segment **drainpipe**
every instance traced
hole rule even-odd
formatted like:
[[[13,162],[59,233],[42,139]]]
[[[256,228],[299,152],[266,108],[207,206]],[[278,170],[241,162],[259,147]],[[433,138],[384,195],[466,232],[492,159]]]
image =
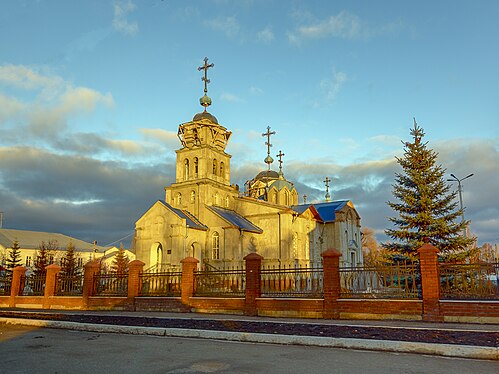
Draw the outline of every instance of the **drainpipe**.
[[[278,212],[278,244],[279,254],[278,261],[280,265],[281,263],[282,252],[281,239],[281,214],[282,213]]]

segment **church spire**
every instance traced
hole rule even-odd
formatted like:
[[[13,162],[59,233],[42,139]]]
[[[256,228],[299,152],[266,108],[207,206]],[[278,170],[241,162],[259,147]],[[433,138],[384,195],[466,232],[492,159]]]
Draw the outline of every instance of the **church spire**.
[[[209,107],[212,103],[212,102],[211,98],[207,96],[208,89],[207,86],[210,82],[210,79],[207,78],[208,69],[214,67],[214,63],[208,64],[208,59],[206,56],[204,59],[204,65],[200,67],[198,67],[198,71],[204,70],[204,75],[201,79],[204,83],[204,96],[200,99],[200,103],[204,108],[204,112],[206,112],[208,105]]]
[[[279,167],[279,178],[281,179],[285,178],[284,177],[282,169],[282,163],[283,165],[282,157],[286,155],[280,150],[276,157],[278,157]]]
[[[272,135],[274,135],[277,133],[274,131],[270,131],[271,129],[269,125],[267,128],[267,132],[262,134],[262,136],[267,137],[267,142],[266,140],[265,145],[267,145],[267,156],[264,160],[265,163],[268,164],[268,169],[270,172],[270,166],[273,162],[274,161],[272,157],[270,155],[270,149],[272,146],[270,139],[271,134]]]
[[[323,182],[325,183],[326,189],[325,201],[328,202],[330,201],[330,196],[331,198],[329,191],[329,182],[331,182],[331,181],[327,176],[326,178]]]

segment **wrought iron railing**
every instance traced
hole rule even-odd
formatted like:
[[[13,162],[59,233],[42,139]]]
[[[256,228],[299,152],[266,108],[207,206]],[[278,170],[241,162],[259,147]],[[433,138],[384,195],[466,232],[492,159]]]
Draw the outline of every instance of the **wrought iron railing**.
[[[194,283],[195,285],[194,296],[210,296],[215,297],[219,296],[228,297],[245,297],[245,283],[246,279],[245,274],[245,269],[241,268],[231,268],[233,269],[228,269],[213,271],[196,271],[194,274]]]
[[[94,290],[96,296],[128,296],[128,274],[106,273],[102,273],[94,276],[93,280],[94,284]]]
[[[9,296],[11,292],[12,274],[5,274],[1,276],[0,277],[0,296]]]
[[[21,283],[23,291],[22,294],[24,296],[43,296],[45,291],[45,286],[46,274],[34,274],[27,276],[21,276]]]
[[[287,266],[274,266],[263,267],[260,272],[261,286],[261,297],[290,297],[313,298],[323,298],[323,267],[309,267],[304,265],[298,266],[291,265]]]
[[[141,285],[140,296],[172,296],[176,297],[181,295],[181,280],[182,272],[150,272],[146,273],[140,273],[139,278]]]
[[[65,275],[58,275],[56,279],[56,289],[55,296],[79,296],[83,294],[83,281],[84,277],[80,274],[67,274],[69,275],[63,274]]]
[[[443,263],[439,264],[440,286],[440,295],[442,299],[499,299],[499,263],[452,264]]]
[[[378,298],[409,299],[416,299],[420,297],[421,289],[421,279],[418,265],[411,263],[398,263],[387,265],[381,265],[370,267],[342,267],[339,269],[340,275],[340,287],[341,285],[340,297],[345,298]]]

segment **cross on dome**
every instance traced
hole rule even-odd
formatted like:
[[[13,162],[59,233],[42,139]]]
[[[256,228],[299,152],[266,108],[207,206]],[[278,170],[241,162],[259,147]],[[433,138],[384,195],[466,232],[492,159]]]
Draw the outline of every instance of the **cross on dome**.
[[[212,99],[207,96],[208,88],[207,90],[207,86],[211,81],[207,78],[208,69],[214,67],[214,63],[208,64],[208,59],[206,56],[204,59],[204,65],[200,67],[198,67],[198,71],[204,70],[204,75],[201,79],[204,83],[204,95],[200,100],[200,104],[204,107],[204,111],[206,112],[206,108],[211,105],[212,101],[210,100]]]

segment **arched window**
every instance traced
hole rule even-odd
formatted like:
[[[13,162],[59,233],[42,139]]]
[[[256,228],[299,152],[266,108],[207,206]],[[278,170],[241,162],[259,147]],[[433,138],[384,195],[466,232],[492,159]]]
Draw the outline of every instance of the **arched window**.
[[[182,203],[182,197],[181,193],[177,193],[176,197],[177,199],[176,198],[177,202],[177,204],[179,207]]]
[[[214,205],[219,205],[219,194],[217,193],[215,193],[214,198]]]
[[[289,196],[290,198],[289,194],[289,191],[286,190],[284,194],[284,205],[290,205]]]
[[[217,175],[217,160],[215,159],[213,159],[213,174],[216,175]]]
[[[194,172],[196,178],[198,174],[198,159],[196,156],[194,159]]]
[[[225,207],[228,208],[229,208],[229,204],[230,200],[229,201],[229,196],[226,196],[225,199]]]
[[[220,175],[223,179],[224,177],[225,170],[224,167],[224,163],[222,162],[220,162]]]
[[[218,260],[220,257],[220,238],[218,232],[214,232],[212,235],[212,259]]]
[[[185,159],[184,164],[184,180],[187,180],[189,177],[189,160],[187,159]]]
[[[345,237],[345,243],[347,249],[348,247],[348,232],[346,229],[344,233]]]
[[[193,189],[190,194],[190,201],[191,203],[195,203],[196,197],[196,193]]]

